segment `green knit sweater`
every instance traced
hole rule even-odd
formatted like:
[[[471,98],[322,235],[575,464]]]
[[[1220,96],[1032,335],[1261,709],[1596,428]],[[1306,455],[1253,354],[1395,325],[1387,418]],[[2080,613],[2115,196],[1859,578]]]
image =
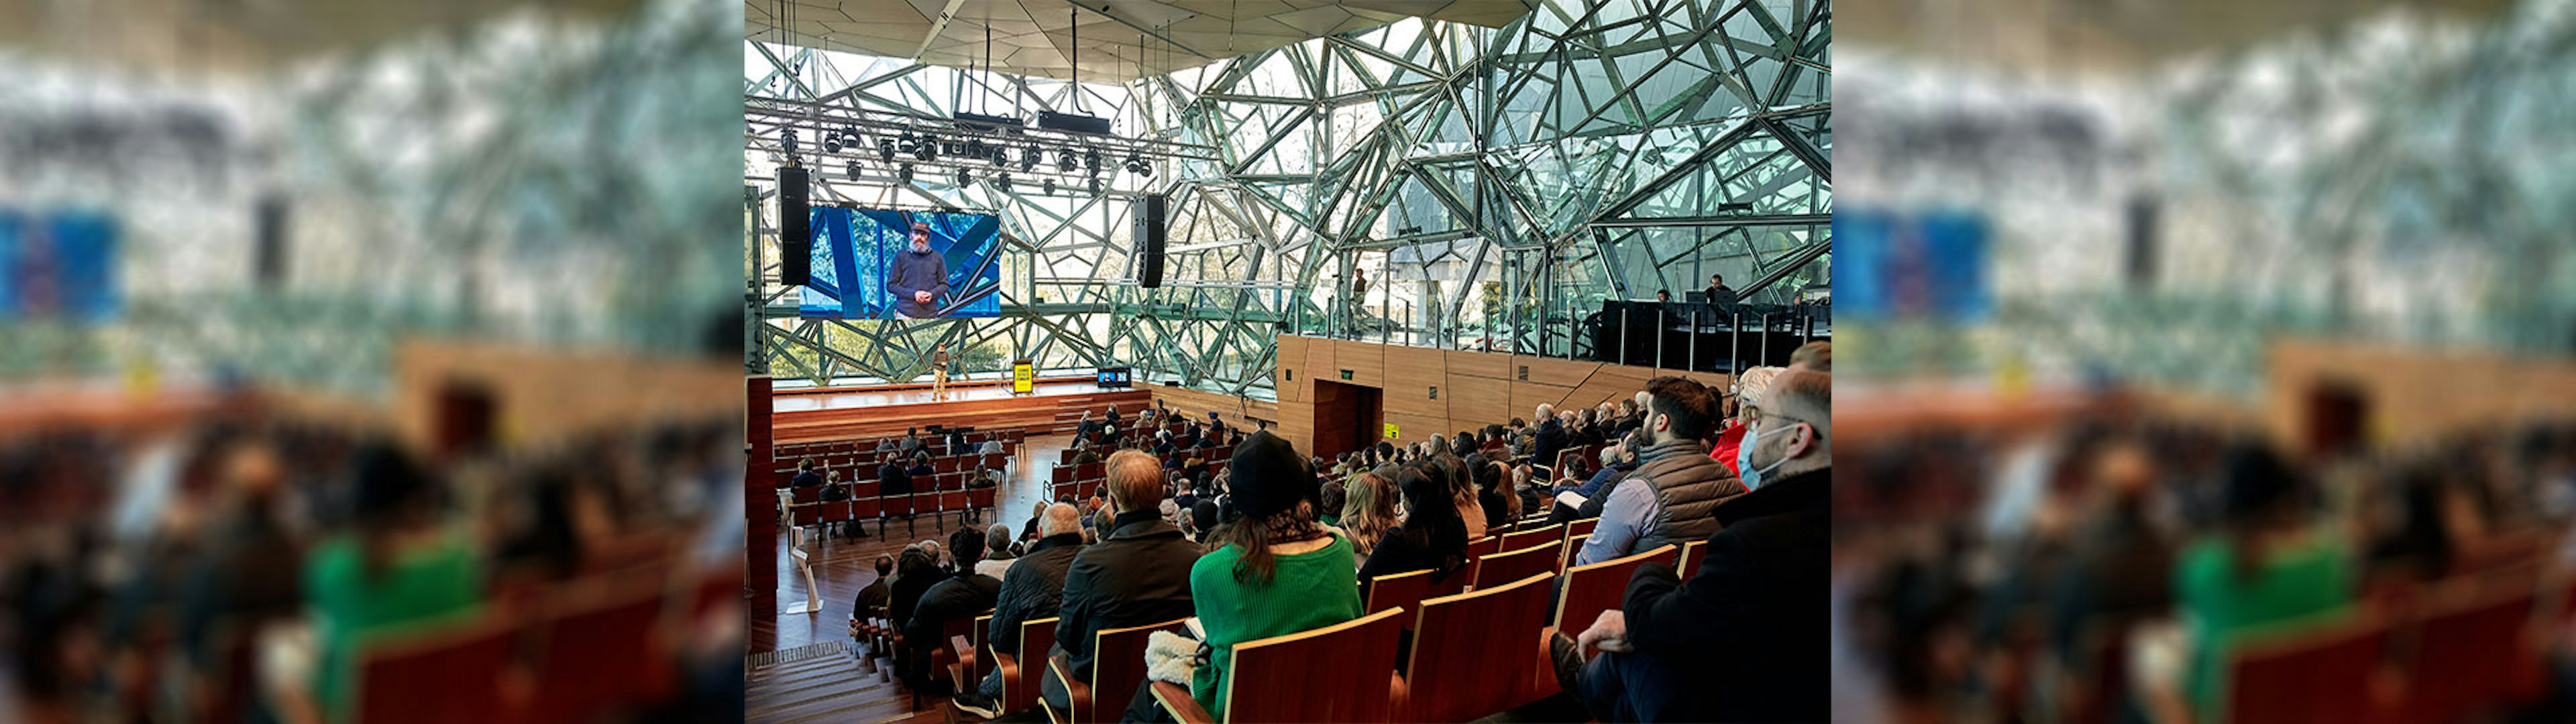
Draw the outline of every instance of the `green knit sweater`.
[[[1229,545],[1201,557],[1192,567],[1190,579],[1195,610],[1213,650],[1209,663],[1194,672],[1192,695],[1205,710],[1223,722],[1227,670],[1234,645],[1342,623],[1362,616],[1352,543],[1336,534],[1332,543],[1320,549],[1292,555],[1274,556],[1275,576],[1267,584],[1239,582],[1233,571],[1242,551]]]

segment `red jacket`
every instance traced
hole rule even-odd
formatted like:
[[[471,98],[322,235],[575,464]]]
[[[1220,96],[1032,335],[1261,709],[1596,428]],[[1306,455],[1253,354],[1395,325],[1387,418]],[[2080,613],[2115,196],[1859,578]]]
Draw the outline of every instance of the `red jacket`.
[[[1744,425],[1731,421],[1728,427],[1720,432],[1712,443],[1711,457],[1721,462],[1730,470],[1740,475],[1740,470],[1736,470],[1739,450],[1746,429]]]

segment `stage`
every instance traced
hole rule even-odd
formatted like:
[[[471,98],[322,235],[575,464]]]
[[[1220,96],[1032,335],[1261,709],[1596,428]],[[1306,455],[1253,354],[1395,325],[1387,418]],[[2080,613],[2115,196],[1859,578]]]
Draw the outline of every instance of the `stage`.
[[[981,381],[971,385],[951,385],[946,401],[934,401],[928,385],[897,385],[774,391],[771,417],[776,443],[788,443],[900,436],[909,429],[936,426],[967,426],[982,430],[1024,429],[1030,437],[1070,432],[1087,410],[1097,416],[1113,405],[1130,414],[1151,405],[1152,393],[1142,389],[1103,389],[1088,378],[1061,378],[1041,381],[1030,395],[1012,395],[1006,382]]]

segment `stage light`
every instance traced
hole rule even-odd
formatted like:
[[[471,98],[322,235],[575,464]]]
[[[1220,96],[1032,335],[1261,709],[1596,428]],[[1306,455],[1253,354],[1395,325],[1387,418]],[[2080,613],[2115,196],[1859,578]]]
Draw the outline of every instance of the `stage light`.
[[[1140,162],[1136,172],[1144,178],[1151,179],[1154,174],[1154,168],[1150,163]]]
[[[987,150],[985,144],[979,139],[970,139],[967,144],[964,155],[971,158],[984,158],[987,154]]]
[[[897,152],[897,146],[895,142],[888,139],[880,138],[878,144],[878,156],[882,162],[889,162],[893,161]]]
[[[798,132],[793,128],[782,128],[780,134],[785,155],[789,158],[791,164],[797,154],[798,148]]]
[[[1006,167],[1008,163],[1007,152],[1007,148],[1000,146],[994,146],[989,149],[991,162],[996,166]]]
[[[1022,158],[1021,170],[1024,172],[1033,171],[1037,164],[1043,160],[1044,152],[1041,148],[1032,147],[1027,149]]]
[[[1088,180],[1088,187],[1090,192],[1096,195],[1101,192],[1100,178],[1094,177]]]
[[[939,154],[938,143],[935,139],[924,138],[918,145],[916,156],[920,161],[929,162],[937,160]]]
[[[854,159],[847,162],[846,171],[847,178],[854,180],[859,178],[861,171],[861,166],[860,162]]]
[[[992,181],[998,190],[1008,194],[1012,189],[1012,180],[1009,172],[1004,172]]]
[[[1078,165],[1077,157],[1073,150],[1068,148],[1063,150],[1058,166],[1060,171],[1069,173],[1075,170]]]
[[[841,149],[842,145],[841,136],[836,132],[827,130],[823,136],[823,144],[827,153],[838,153]]]
[[[959,188],[966,188],[971,186],[973,182],[972,175],[966,170],[961,168],[956,171],[956,186]]]
[[[1085,166],[1088,170],[1096,172],[1100,167],[1100,153],[1095,149],[1087,149],[1084,159],[1085,161]]]
[[[1042,183],[1043,193],[1050,196],[1056,193],[1056,181],[1052,178],[1045,178]]]
[[[901,183],[908,184],[912,183],[914,176],[914,166],[909,163],[903,163],[898,170],[898,178]]]

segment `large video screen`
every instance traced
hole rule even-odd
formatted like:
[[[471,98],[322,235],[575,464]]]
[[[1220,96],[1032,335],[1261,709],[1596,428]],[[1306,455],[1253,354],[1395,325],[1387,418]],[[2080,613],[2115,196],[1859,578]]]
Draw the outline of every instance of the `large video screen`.
[[[874,320],[999,316],[1000,239],[998,217],[987,214],[822,207],[812,209],[811,282],[801,291],[800,315],[811,317]]]

